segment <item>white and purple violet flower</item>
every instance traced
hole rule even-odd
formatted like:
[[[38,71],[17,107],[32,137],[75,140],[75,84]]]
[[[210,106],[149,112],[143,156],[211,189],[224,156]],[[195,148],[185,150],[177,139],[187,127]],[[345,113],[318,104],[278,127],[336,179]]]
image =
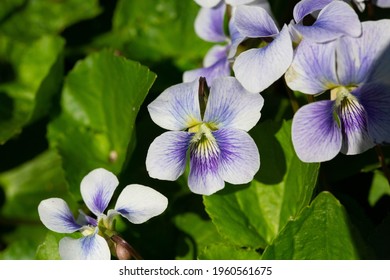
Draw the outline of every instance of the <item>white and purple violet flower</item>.
[[[292,64],[285,76],[287,84],[290,88],[307,94],[318,95],[330,89],[330,100],[320,100],[301,107],[294,116],[292,127],[292,139],[297,154],[302,161],[309,162],[320,162],[330,160],[340,152],[347,154],[359,154],[378,144],[390,144],[390,63],[389,59],[390,37],[390,20],[381,20],[379,21],[362,23],[362,36],[355,38],[346,36],[325,44],[317,44],[306,40],[302,41],[297,50]]]
[[[174,181],[183,174],[186,168],[187,157],[189,157],[189,168],[188,185],[191,191],[198,194],[210,195],[223,188],[225,181],[234,184],[242,184],[250,182],[260,167],[260,157],[256,144],[247,132],[260,120],[260,111],[263,105],[263,99],[260,94],[254,94],[246,91],[234,77],[216,78],[210,88],[210,92],[206,105],[199,97],[203,87],[208,87],[199,81],[178,84],[170,87],[160,94],[148,107],[152,120],[161,127],[172,131],[165,132],[154,140],[149,148],[146,160],[146,166],[150,176],[157,179]]]
[[[83,178],[80,185],[80,189],[82,197],[86,205],[96,218],[87,215],[81,211],[77,220],[75,219],[66,202],[60,198],[51,198],[41,201],[38,207],[39,217],[43,224],[49,229],[55,232],[62,233],[73,233],[78,231],[82,233],[83,237],[77,239],[66,237],[60,240],[59,247],[59,252],[62,259],[110,260],[111,256],[110,247],[117,246],[111,237],[116,237],[115,232],[114,217],[120,215],[136,225],[145,222],[151,218],[160,214],[167,208],[168,201],[166,197],[151,188],[142,185],[134,184],[126,186],[120,194],[114,208],[107,211],[107,216],[104,212],[108,205],[119,182],[114,174],[102,168],[99,168],[92,171]]]

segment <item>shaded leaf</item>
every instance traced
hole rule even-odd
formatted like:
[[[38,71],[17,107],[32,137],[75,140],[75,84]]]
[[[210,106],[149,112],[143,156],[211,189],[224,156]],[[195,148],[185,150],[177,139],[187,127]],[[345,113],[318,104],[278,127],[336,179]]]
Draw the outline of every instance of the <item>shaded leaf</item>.
[[[94,17],[100,13],[99,0],[85,0],[81,1],[75,0],[63,0],[59,1],[55,0],[25,0],[17,6],[12,4],[12,11],[9,7],[7,17],[3,19],[0,25],[0,32],[21,40],[28,41],[39,37],[46,34],[58,34],[64,30],[67,27],[79,21]]]
[[[64,42],[62,38],[46,36],[28,44],[15,41],[5,37],[0,37],[0,68],[2,68],[0,83],[0,145],[16,134],[18,134],[25,125],[39,118],[47,113],[50,106],[50,100],[54,94],[58,93],[62,84],[63,66],[63,56]]]
[[[204,248],[199,255],[199,259],[206,260],[257,260],[261,259],[261,255],[255,251],[251,249],[246,248],[242,248],[229,244],[218,243],[220,244],[212,244]]]
[[[61,159],[54,150],[49,150],[18,167],[0,174],[0,184],[3,188],[5,195],[5,202],[0,212],[3,217],[15,220],[28,221],[39,221],[37,208],[41,200],[53,197],[60,197],[66,200],[72,206],[72,200],[68,193],[68,188],[61,165]]]

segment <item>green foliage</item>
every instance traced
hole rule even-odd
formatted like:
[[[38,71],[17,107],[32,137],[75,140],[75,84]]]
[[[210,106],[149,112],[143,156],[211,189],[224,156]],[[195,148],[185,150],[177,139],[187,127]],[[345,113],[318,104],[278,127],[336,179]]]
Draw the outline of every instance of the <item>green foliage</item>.
[[[64,42],[62,38],[55,36],[44,36],[36,40],[26,43],[14,40],[8,37],[0,35],[0,64],[2,68],[0,82],[0,143],[3,143],[20,132],[25,125],[41,117],[47,113],[50,107],[50,103],[52,96],[60,90],[63,72],[63,56]]]
[[[52,197],[60,197],[68,203],[75,217],[79,208],[87,210],[80,197],[80,180],[93,169],[101,166],[117,174],[120,180],[119,190],[128,184],[139,183],[153,187],[168,197],[169,205],[164,214],[140,225],[133,225],[121,218],[116,221],[119,234],[147,259],[253,259],[390,259],[390,223],[389,184],[374,149],[355,156],[338,155],[335,159],[321,164],[301,162],[295,153],[291,139],[291,127],[293,112],[284,81],[278,81],[262,93],[265,100],[261,121],[249,132],[260,150],[261,168],[250,183],[237,186],[226,184],[224,189],[210,196],[202,197],[189,192],[186,174],[175,182],[161,181],[150,178],[145,167],[145,158],[150,142],[163,132],[150,118],[146,106],[165,89],[181,81],[183,72],[201,66],[204,55],[213,44],[198,38],[194,29],[194,21],[200,8],[193,0],[82,0],[0,0],[0,259],[59,259],[58,241],[66,235],[48,231],[40,221],[37,210],[40,201]],[[296,1],[270,0],[273,14],[280,26],[290,21]],[[306,104],[306,98],[301,92],[293,102],[296,106]],[[385,145],[382,156],[390,163],[390,150]],[[79,238],[81,233],[73,233],[70,237]]]
[[[300,210],[309,203],[315,187],[320,164],[309,164],[299,161],[293,149],[290,138],[291,122],[286,122],[279,128],[275,123],[266,122],[257,126],[252,132],[254,139],[258,141],[262,164],[260,171],[254,180],[247,186],[235,190],[233,186],[228,186],[225,192],[221,192],[215,195],[204,198],[206,209],[220,233],[233,244],[257,249],[266,247],[275,237],[279,231],[287,222],[291,218],[296,217]]]
[[[336,198],[332,194],[325,192],[321,192],[314,200],[310,206],[307,206],[297,218],[290,220],[268,248],[267,247],[263,255],[263,259],[290,259],[301,260],[305,259],[318,260],[325,260],[355,259],[359,259],[359,254],[355,243],[355,239],[346,213],[344,208]]]
[[[103,167],[116,173],[120,172],[129,154],[129,148],[132,144],[132,137],[135,120],[139,109],[145,97],[155,78],[154,74],[145,67],[136,62],[133,62],[117,56],[108,51],[93,54],[77,64],[67,77],[64,84],[61,102],[62,114],[50,124],[48,136],[51,146],[57,148],[63,159],[63,164],[66,176],[70,183],[70,190],[76,197],[80,195],[79,184],[82,178],[93,168]]]

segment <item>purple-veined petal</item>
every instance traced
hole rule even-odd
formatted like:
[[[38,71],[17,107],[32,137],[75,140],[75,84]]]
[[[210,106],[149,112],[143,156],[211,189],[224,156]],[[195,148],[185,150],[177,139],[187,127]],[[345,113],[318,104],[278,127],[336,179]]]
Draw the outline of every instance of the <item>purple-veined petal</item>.
[[[260,158],[257,146],[254,141],[247,132],[241,130],[231,129],[221,129],[214,132],[214,134],[220,149],[220,173],[223,180],[232,184],[242,184],[250,182],[260,167]]]
[[[330,160],[336,156],[340,151],[342,144],[342,136],[341,129],[336,118],[334,111],[335,102],[327,100],[328,101],[319,101],[305,105],[298,110],[294,116],[292,126],[292,139],[295,150],[300,159],[305,162],[321,162]]]
[[[156,124],[163,128],[170,130],[183,130],[188,128],[201,121],[198,91],[199,85],[199,81],[197,80],[192,82],[177,84],[172,86],[163,91],[154,101],[149,104],[147,108],[152,119]]]
[[[230,39],[231,41],[228,53],[228,59],[232,59],[235,55],[237,51],[238,46],[247,38],[239,32],[235,24],[234,19],[233,17],[232,17],[229,22],[229,27]]]
[[[357,89],[353,92],[357,97],[359,101],[364,108],[367,114],[367,122],[368,132],[370,136],[374,143],[379,144],[390,144],[390,113],[389,115],[390,107],[390,86],[386,85],[374,84],[366,84],[361,87]]]
[[[184,172],[186,165],[186,155],[191,137],[191,133],[180,131],[168,131],[157,137],[151,144],[148,151],[146,159],[146,167],[150,177],[162,180],[167,180],[174,181]]]
[[[386,8],[390,7],[390,0],[375,0],[373,1],[375,5],[382,8]]]
[[[356,13],[348,4],[341,1],[334,1],[327,5],[319,14],[317,19],[314,24],[310,26],[306,26],[302,24],[297,24],[293,27],[305,38],[317,42],[322,43],[334,40],[344,35],[356,37],[361,34],[361,23]]]
[[[374,145],[368,133],[367,122],[367,115],[365,110],[358,100],[351,95],[350,97],[346,97],[341,101],[341,105],[337,109],[342,128],[343,142],[341,149],[342,153],[349,155],[359,154],[373,147]]]
[[[219,172],[219,164],[220,151],[217,143],[211,131],[205,128],[206,131],[200,135],[196,135],[192,140],[190,147],[190,172],[188,178],[188,184],[191,191],[197,194],[210,195],[216,192],[224,187],[224,182]]]
[[[204,117],[204,122],[210,122],[217,125],[220,128],[224,127],[235,128],[247,131],[249,130],[257,123],[261,116],[260,111],[263,105],[264,101],[260,94],[253,94],[244,89],[235,77],[226,77],[224,78],[215,79],[210,89],[210,93],[207,104]]]
[[[81,182],[80,187],[81,194],[85,203],[90,210],[97,216],[101,215],[107,207],[119,182],[117,178],[113,173],[102,168],[98,168],[90,172],[85,176]]]
[[[296,23],[298,23],[306,16],[316,11],[321,10],[327,5],[333,1],[335,0],[302,0],[295,5],[293,12],[293,16]]]
[[[183,82],[191,82],[195,80],[199,80],[200,77],[205,77],[209,86],[210,86],[215,78],[221,77],[230,76],[231,73],[230,64],[227,57],[228,46],[217,46],[212,47],[205,57],[204,62],[205,67],[184,72],[183,77]]]
[[[233,69],[236,77],[247,90],[251,92],[260,92],[267,88],[283,75],[290,65],[293,57],[293,52],[292,43],[287,26],[285,26],[279,34],[274,39],[270,44],[262,48],[256,49],[251,49],[240,54],[236,59],[233,65]]]
[[[98,226],[98,222],[97,219],[91,217],[87,215],[80,209],[79,210],[79,216],[77,218],[77,223],[83,225],[87,225],[94,226],[94,227]]]
[[[238,6],[235,11],[233,18],[236,27],[240,33],[244,36],[251,38],[268,37],[278,35],[279,31],[272,17],[268,14],[266,10],[261,7],[257,6],[247,6]]]
[[[223,2],[217,6],[212,8],[204,8],[204,7],[200,9],[197,16],[195,20],[195,31],[197,35],[201,38],[206,41],[213,42],[223,42],[227,40],[227,38],[224,32],[224,18],[226,6]]]
[[[125,187],[119,196],[115,206],[115,211],[133,223],[136,224],[144,223],[151,218],[161,214],[167,208],[168,202],[167,198],[163,195],[155,190],[149,187],[141,185],[136,184],[132,184]]]
[[[362,22],[363,32],[362,37],[354,41],[361,46],[361,55],[360,59],[362,62],[360,67],[365,68],[370,68],[367,77],[366,82],[390,85],[389,72],[390,74],[390,19],[382,19],[384,20]]]
[[[285,79],[287,84],[292,90],[296,90],[308,94],[315,94],[320,93],[339,84],[336,72],[336,58],[335,43],[331,42],[324,44],[318,44],[307,40],[303,40],[296,50],[293,61],[291,65],[285,74]]]
[[[72,233],[80,229],[81,229],[82,225],[79,225],[76,221],[66,202],[62,199],[58,198],[50,198],[40,202],[38,206],[38,211],[41,222],[49,229],[56,232],[61,233]]]
[[[63,260],[110,260],[111,256],[110,250],[106,240],[101,236],[96,233],[79,239],[74,239],[69,237],[65,237],[59,241],[59,251],[60,255]]]
[[[223,1],[224,0],[194,0],[197,4],[203,7],[205,7],[209,8],[214,7],[219,4],[219,3]]]

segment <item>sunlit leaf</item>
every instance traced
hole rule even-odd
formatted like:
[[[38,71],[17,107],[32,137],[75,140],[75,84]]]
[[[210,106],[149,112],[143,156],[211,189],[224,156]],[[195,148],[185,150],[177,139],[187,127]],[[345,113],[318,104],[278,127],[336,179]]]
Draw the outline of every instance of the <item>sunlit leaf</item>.
[[[254,248],[263,248],[272,241],[279,231],[287,222],[291,218],[296,217],[302,208],[309,204],[316,184],[319,168],[319,164],[309,164],[301,162],[295,154],[290,138],[291,122],[286,122],[279,128],[277,124],[270,122],[266,122],[257,126],[251,133],[257,144],[260,152],[261,164],[260,170],[253,181],[249,185],[240,187],[228,185],[224,190],[211,196],[203,197],[206,209],[221,235],[237,245]]]
[[[359,259],[359,255],[356,244],[357,240],[353,233],[353,228],[350,223],[346,212],[344,208],[336,198],[332,194],[325,192],[321,192],[316,198],[311,205],[305,208],[299,216],[288,222],[284,228],[272,243],[264,252],[263,259],[296,259],[326,260],[330,259],[334,260],[343,259]]]
[[[63,166],[70,185],[70,190],[76,197],[80,197],[79,185],[82,178],[93,169],[103,167],[117,174],[122,170],[129,153],[129,148],[132,144],[133,128],[138,111],[155,78],[155,74],[149,71],[149,69],[135,62],[116,56],[108,51],[94,53],[78,63],[66,78],[61,99],[62,112],[60,116],[50,124],[48,135],[51,146],[57,148],[63,160]]]
[[[376,170],[374,174],[369,194],[368,199],[369,202],[372,207],[382,198],[382,196],[386,195],[390,196],[390,186],[388,181],[383,172]]]

